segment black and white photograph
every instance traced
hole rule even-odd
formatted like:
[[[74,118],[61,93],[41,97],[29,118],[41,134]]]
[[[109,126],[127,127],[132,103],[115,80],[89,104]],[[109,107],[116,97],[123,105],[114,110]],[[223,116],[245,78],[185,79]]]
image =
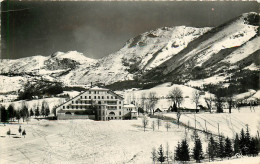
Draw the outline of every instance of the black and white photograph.
[[[102,1],[51,1],[1,0],[0,81],[0,164],[185,164],[195,163],[216,164],[260,164],[260,41],[260,1],[254,1]]]

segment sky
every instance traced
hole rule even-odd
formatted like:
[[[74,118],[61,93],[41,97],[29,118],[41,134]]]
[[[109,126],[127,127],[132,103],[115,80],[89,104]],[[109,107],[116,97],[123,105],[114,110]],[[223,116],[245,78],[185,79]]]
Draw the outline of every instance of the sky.
[[[65,52],[70,51],[76,51],[84,53],[85,56],[92,58],[101,58],[117,51],[124,46],[127,40],[136,36],[141,33],[163,27],[170,27],[183,25],[197,27],[215,27],[225,22],[246,12],[258,12],[259,6],[257,2],[189,2],[117,2],[45,2],[41,1],[35,2],[5,2],[1,3],[1,59],[7,58],[13,59],[37,55],[47,56],[59,51]]]

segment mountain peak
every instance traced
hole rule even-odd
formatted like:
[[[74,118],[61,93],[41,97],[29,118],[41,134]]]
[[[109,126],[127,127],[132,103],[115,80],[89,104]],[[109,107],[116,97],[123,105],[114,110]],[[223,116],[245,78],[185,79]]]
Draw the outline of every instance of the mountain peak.
[[[54,58],[63,59],[70,59],[76,61],[80,63],[87,61],[93,61],[96,59],[93,59],[86,57],[83,53],[75,51],[61,52],[57,51],[59,52],[57,52],[50,56],[53,58],[56,57]]]

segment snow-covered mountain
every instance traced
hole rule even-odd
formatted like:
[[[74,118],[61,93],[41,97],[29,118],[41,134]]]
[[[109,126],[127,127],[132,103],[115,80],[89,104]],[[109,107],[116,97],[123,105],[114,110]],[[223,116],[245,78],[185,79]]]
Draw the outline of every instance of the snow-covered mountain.
[[[111,54],[108,56],[98,60],[85,57],[83,54],[75,51],[70,51],[65,53],[59,52],[47,57],[41,56],[36,56],[12,60],[3,59],[0,65],[0,73],[6,75],[11,74],[16,76],[21,75],[25,75],[40,76],[50,80],[61,81],[66,85],[77,84],[88,84],[91,82],[109,84],[119,81],[129,80],[133,80],[134,76],[151,69],[159,65],[186,47],[189,42],[197,38],[212,28],[197,28],[181,26],[170,28],[166,27],[143,33],[132,39],[128,40],[124,47],[115,53]]]
[[[120,50],[101,59],[93,59],[85,57],[82,53],[71,51],[65,53],[59,52],[49,56],[35,56],[13,60],[3,59],[0,64],[1,86],[8,86],[4,83],[10,82],[15,77],[14,81],[20,85],[30,78],[40,77],[52,81],[59,81],[66,85],[71,85],[96,83],[111,84],[115,82],[138,79],[159,81],[163,82],[172,81],[180,77],[186,82],[192,79],[197,79],[208,78],[225,73],[231,73],[242,69],[255,70],[259,71],[259,53],[260,49],[259,18],[259,14],[255,13],[247,13],[215,28],[207,27],[203,28],[185,27],[187,26],[167,27],[159,28],[139,35],[127,41],[125,45]]]
[[[259,28],[259,14],[255,13],[247,13],[222,25],[214,28],[209,31],[200,37],[194,40],[182,51],[175,55],[165,62],[159,66],[155,68],[146,74],[145,78],[160,79],[164,79],[171,80],[177,77],[181,77],[184,79],[196,78],[195,76],[202,73],[204,77],[209,77],[219,73],[228,71],[233,70],[233,72],[247,67],[249,66],[254,67],[255,70],[259,70],[259,51],[260,47]]]

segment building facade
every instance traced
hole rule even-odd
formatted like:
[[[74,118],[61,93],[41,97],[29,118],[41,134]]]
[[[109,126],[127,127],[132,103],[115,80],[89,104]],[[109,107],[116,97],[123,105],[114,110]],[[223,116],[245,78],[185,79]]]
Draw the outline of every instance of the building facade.
[[[124,108],[124,99],[123,97],[108,89],[103,88],[93,87],[94,88],[90,88],[86,91],[81,93],[77,96],[62,104],[56,108],[57,114],[58,119],[63,119],[69,118],[67,119],[78,118],[86,118],[105,121],[108,120],[117,120],[128,119],[129,113],[131,117],[131,112],[133,110],[126,110],[129,108]],[[135,116],[134,118],[137,118],[137,113],[132,112]]]

